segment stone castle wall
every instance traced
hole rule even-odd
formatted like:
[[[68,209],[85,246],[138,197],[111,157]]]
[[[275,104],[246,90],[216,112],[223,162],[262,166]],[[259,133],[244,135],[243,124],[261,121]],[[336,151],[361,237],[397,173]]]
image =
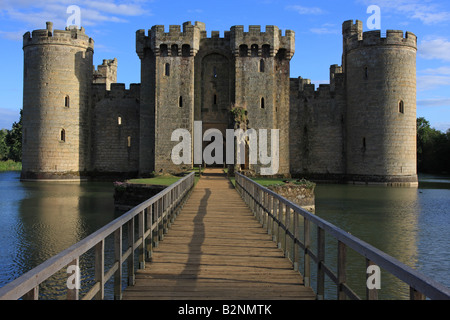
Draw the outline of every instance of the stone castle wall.
[[[92,127],[93,139],[92,158],[93,170],[96,176],[136,176],[138,172],[139,162],[139,138],[140,84],[131,84],[130,89],[126,89],[124,84],[115,83],[111,85],[110,90],[106,90],[105,84],[98,84],[93,86],[93,112]]]
[[[187,129],[193,138],[193,121],[203,121],[203,131],[214,127],[222,131],[233,126],[231,107],[245,107],[248,129],[280,129],[279,174],[329,180],[417,184],[416,163],[416,87],[415,66],[417,39],[412,33],[390,30],[383,37],[379,31],[362,32],[362,22],[345,21],[343,25],[343,48],[342,65],[330,66],[330,83],[317,88],[307,79],[290,77],[290,62],[295,50],[295,33],[289,29],[283,34],[276,26],[267,26],[263,32],[260,26],[250,26],[246,32],[243,26],[234,26],[222,36],[214,30],[208,38],[204,23],[199,22],[170,25],[168,33],[162,25],[153,26],[147,33],[143,30],[136,31],[136,50],[141,62],[141,83],[126,90],[124,84],[117,84],[117,59],[105,60],[95,69],[92,64],[93,42],[81,29],[53,30],[50,22],[44,30],[24,34],[24,135],[23,178],[94,176],[117,174],[145,176],[154,172],[179,172],[193,165],[175,166],[171,159],[171,150],[179,141],[171,141],[171,133],[178,128]],[[258,172],[261,165],[249,166]]]
[[[23,41],[24,59],[23,144],[23,162],[22,179],[43,178],[73,178],[78,179],[90,169],[89,159],[90,143],[89,121],[91,117],[89,107],[91,91],[93,50],[93,40],[84,34],[84,29],[53,30],[52,24],[48,22],[46,29],[25,33]]]
[[[347,100],[347,174],[355,177],[367,175],[382,177],[387,181],[408,180],[412,181],[417,179],[416,174],[416,62],[417,40],[416,36],[408,32],[404,35],[402,31],[388,30],[385,37],[381,36],[380,31],[361,32],[360,22],[356,21],[357,30],[348,33],[344,30],[344,47]]]

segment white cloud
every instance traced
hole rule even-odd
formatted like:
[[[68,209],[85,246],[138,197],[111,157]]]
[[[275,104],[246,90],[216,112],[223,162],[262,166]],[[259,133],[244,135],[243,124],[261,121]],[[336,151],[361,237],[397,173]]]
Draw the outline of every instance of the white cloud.
[[[449,129],[450,131],[450,122],[435,122],[433,125],[434,128],[444,133],[446,133]]]
[[[68,6],[75,4],[81,8],[81,24],[84,26],[91,26],[106,22],[124,23],[128,22],[127,17],[143,15],[149,15],[150,11],[143,6],[144,2],[139,0],[124,2],[126,1],[96,1],[82,0],[78,1],[68,0],[53,0],[42,2],[27,0],[4,0],[0,2],[0,14],[12,20],[23,22],[27,28],[44,28],[42,24],[46,21],[53,21],[55,28],[61,28],[65,27],[67,19],[71,15],[67,11]],[[4,33],[3,37],[7,36]]]
[[[417,19],[428,25],[441,23],[446,21],[450,21],[450,12],[445,10],[438,4],[432,0],[425,1],[421,0],[398,0],[394,1],[390,0],[377,0],[376,3],[381,9],[381,15],[384,12],[395,12],[403,15],[407,18]],[[359,2],[368,6],[375,3],[371,0],[360,0]]]
[[[448,66],[444,66],[434,69],[431,68],[423,70],[422,72],[426,74],[432,74],[437,75],[435,74],[442,75],[450,75],[450,67]]]
[[[441,38],[436,38],[432,39],[423,40],[418,46],[418,52],[419,56],[425,59],[438,59],[446,61],[450,61],[450,43],[447,39]]]
[[[418,106],[431,107],[437,106],[438,107],[446,106],[450,106],[450,98],[436,98],[434,99],[428,99],[418,100],[417,103]]]
[[[316,15],[323,14],[324,12],[321,8],[317,7],[306,7],[299,5],[293,5],[291,6],[287,6],[286,9],[294,11],[300,14],[301,15]]]
[[[442,86],[450,86],[450,76],[438,75],[422,75],[417,77],[417,90],[419,91],[423,91],[435,89]]]
[[[335,24],[326,23],[319,27],[315,28],[309,28],[310,32],[317,34],[340,34],[341,30],[339,26],[338,28]]]
[[[20,110],[15,110],[4,108],[0,108],[0,130],[2,129],[6,129],[10,130],[12,128],[12,124],[19,121],[20,115]]]
[[[417,82],[417,87],[418,91],[422,91],[435,89],[442,86],[450,86],[450,67],[446,66],[442,66],[437,68],[430,68],[418,71]],[[443,99],[439,99],[437,100],[422,100],[429,105],[437,103]]]
[[[0,38],[3,38],[16,41],[22,41],[23,39],[23,35],[26,31],[24,30],[22,31],[0,31]]]

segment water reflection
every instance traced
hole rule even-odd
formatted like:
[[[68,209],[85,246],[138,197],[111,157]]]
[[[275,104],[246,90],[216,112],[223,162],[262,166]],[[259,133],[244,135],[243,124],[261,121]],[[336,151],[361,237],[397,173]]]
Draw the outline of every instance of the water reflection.
[[[420,184],[418,189],[412,188],[394,188],[357,186],[349,185],[318,185],[316,189],[316,214],[392,256],[405,264],[446,285],[450,286],[446,273],[450,268],[450,237],[448,232],[450,225],[450,187],[449,180],[440,179],[438,183],[428,176],[428,181]],[[355,286],[358,294],[365,298],[365,261],[356,254],[351,253],[349,257],[348,268],[349,283]],[[409,295],[408,287],[382,270],[382,287],[380,293],[380,299],[406,299]],[[330,284],[327,291],[330,296],[335,296],[335,287]],[[327,258],[332,261],[335,257],[337,249],[333,249]],[[332,248],[337,248],[331,239],[326,243]]]
[[[317,185],[316,190],[316,214],[401,261],[449,287],[448,271],[450,266],[450,179],[445,177],[421,176],[419,188],[394,188],[341,185]],[[120,214],[114,211],[112,183],[76,183],[20,182],[18,172],[0,173],[0,287],[9,282],[102,227]],[[348,283],[361,297],[365,297],[366,260],[349,249],[347,267]],[[407,299],[409,292],[406,286],[382,270],[380,299]],[[40,291],[44,299],[64,298],[66,275],[64,270],[47,281]],[[332,237],[326,236],[327,249],[326,262],[336,272],[337,243]],[[92,255],[88,254],[81,259],[82,277],[87,283],[92,276]],[[328,280],[326,298],[336,298],[336,287]],[[110,264],[114,253],[107,239],[105,260]],[[112,291],[106,287],[107,294]],[[313,274],[312,285],[315,280]]]
[[[114,210],[112,183],[36,182],[19,182],[19,172],[8,172],[0,174],[0,207],[2,208],[0,216],[1,243],[0,260],[0,287],[9,282],[89,235],[114,219],[117,215]],[[41,293],[48,291],[45,286],[41,289]],[[51,280],[47,287],[55,285]],[[50,294],[49,298],[54,298]]]

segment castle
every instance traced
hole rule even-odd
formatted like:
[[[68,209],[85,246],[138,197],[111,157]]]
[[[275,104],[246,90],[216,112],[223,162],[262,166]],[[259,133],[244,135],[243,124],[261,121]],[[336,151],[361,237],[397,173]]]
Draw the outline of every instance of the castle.
[[[147,33],[143,30],[136,31],[136,51],[141,63],[141,84],[130,84],[129,89],[117,81],[118,60],[103,60],[103,65],[93,66],[94,41],[85,34],[84,28],[72,27],[56,31],[48,21],[46,29],[24,33],[23,152],[22,179],[72,179],[120,176],[126,177],[145,176],[153,172],[179,172],[193,165],[175,165],[171,159],[171,150],[178,143],[170,140],[174,129],[183,128],[192,133],[194,121],[201,121],[203,131],[214,127],[222,132],[236,125],[231,110],[237,106],[245,109],[245,126],[252,129],[270,128],[279,129],[279,175],[353,183],[378,183],[392,185],[417,185],[416,157],[416,65],[417,38],[413,33],[389,30],[382,36],[380,30],[363,32],[362,22],[349,20],[342,23],[343,49],[341,65],[330,66],[330,83],[317,88],[307,79],[290,77],[290,62],[295,50],[295,33],[289,29],[283,33],[277,26],[266,26],[263,32],[260,26],[250,26],[246,32],[243,26],[234,26],[221,37],[218,31],[212,31],[208,38],[204,22],[170,25],[168,32],[162,25],[153,26]],[[257,173],[262,165],[245,163],[244,167]]]

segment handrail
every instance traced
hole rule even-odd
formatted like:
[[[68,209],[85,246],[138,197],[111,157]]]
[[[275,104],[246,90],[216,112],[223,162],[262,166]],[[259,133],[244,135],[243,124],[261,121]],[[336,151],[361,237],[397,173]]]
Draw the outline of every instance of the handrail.
[[[145,268],[145,262],[151,259],[153,247],[157,246],[178,213],[180,208],[194,184],[195,173],[192,172],[166,188],[151,198],[138,205],[82,240],[49,259],[6,285],[0,289],[0,300],[16,300],[21,298],[35,300],[39,299],[39,285],[53,275],[65,267],[73,266],[78,267],[80,257],[93,247],[95,251],[95,283],[82,299],[92,299],[104,299],[104,285],[114,275],[114,299],[122,299],[122,266],[123,262],[128,262],[128,285],[134,285],[134,252],[139,249],[139,268]],[[105,245],[105,239],[114,234],[114,242],[115,262],[106,273],[104,269]],[[78,300],[80,287],[74,285],[74,288],[67,288],[67,298]],[[122,235],[124,227],[128,228],[128,249],[123,253]],[[135,217],[138,217],[138,236],[135,240]]]
[[[300,254],[303,253],[304,269],[304,281],[306,286],[310,286],[310,279],[311,275],[310,264],[311,259],[317,264],[317,286],[316,293],[319,300],[324,298],[324,276],[327,275],[337,286],[337,299],[344,299],[348,297],[354,299],[362,299],[346,284],[346,248],[349,247],[359,254],[366,258],[367,266],[374,264],[382,268],[410,286],[410,299],[423,299],[428,298],[437,300],[450,299],[450,289],[406,265],[378,249],[302,208],[271,190],[260,185],[254,181],[236,171],[235,176],[236,187],[244,200],[264,226],[281,248],[283,240],[285,244],[285,255],[289,257],[290,252],[294,269],[299,270]],[[325,263],[325,231],[338,241],[338,264],[336,275]],[[310,234],[310,223],[317,225],[317,249],[314,253],[310,248],[311,243]],[[366,289],[366,299],[377,299],[377,289]],[[303,243],[299,236],[299,216],[304,218],[303,231],[304,238]],[[289,238],[293,243],[292,248],[288,248],[285,241]]]

